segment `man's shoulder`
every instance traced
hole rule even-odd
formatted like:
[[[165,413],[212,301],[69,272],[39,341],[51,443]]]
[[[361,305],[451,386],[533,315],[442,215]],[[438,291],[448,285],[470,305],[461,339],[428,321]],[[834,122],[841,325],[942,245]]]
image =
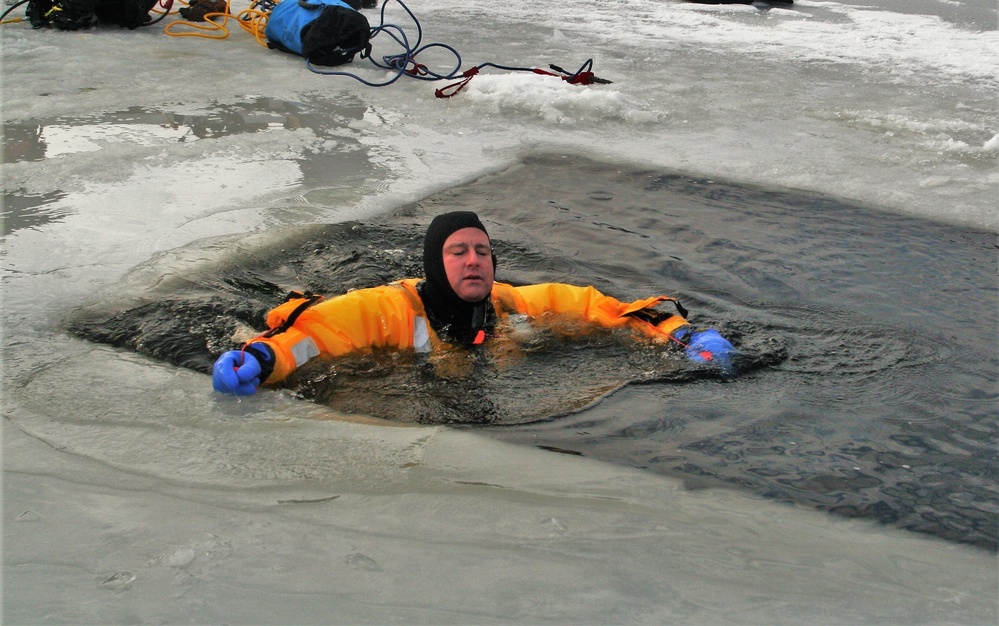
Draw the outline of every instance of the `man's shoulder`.
[[[352,289],[345,292],[325,298],[315,306],[319,310],[337,310],[344,307],[352,308],[357,307],[365,309],[382,306],[378,303],[396,300],[402,300],[411,305],[415,300],[419,300],[416,288],[419,279],[405,279],[386,284]]]
[[[424,280],[420,278],[408,278],[394,281],[384,286],[398,289],[401,288],[415,293],[417,289],[417,285]]]

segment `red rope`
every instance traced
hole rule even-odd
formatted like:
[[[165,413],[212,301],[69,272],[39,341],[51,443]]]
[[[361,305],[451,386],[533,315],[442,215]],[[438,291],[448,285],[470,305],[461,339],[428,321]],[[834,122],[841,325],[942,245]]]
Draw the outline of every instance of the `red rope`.
[[[576,74],[569,75],[550,71],[538,68],[504,68],[500,66],[495,66],[504,69],[515,69],[519,71],[530,71],[536,74],[548,76],[558,77],[570,84],[579,85],[589,85],[600,80],[600,82],[608,82],[596,78],[593,72],[587,71],[581,71]],[[484,66],[477,66],[465,71],[462,75],[464,77],[458,82],[450,84],[435,91],[436,97],[442,99],[450,98],[458,94],[479,71]]]
[[[464,78],[460,81],[435,90],[436,97],[442,99],[451,98],[462,90],[472,78],[474,76],[478,73],[480,68],[477,66],[465,71],[462,75]],[[448,93],[450,89],[454,89],[453,92]]]

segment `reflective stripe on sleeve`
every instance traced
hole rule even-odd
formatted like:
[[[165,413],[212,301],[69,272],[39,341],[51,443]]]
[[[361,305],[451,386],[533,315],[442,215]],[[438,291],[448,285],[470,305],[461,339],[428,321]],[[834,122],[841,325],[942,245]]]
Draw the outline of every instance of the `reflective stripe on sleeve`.
[[[431,351],[431,345],[427,320],[417,315],[414,319],[413,348],[418,353],[427,353]]]
[[[290,350],[295,360],[295,368],[300,367],[310,359],[321,354],[315,342],[311,338],[306,336],[302,340],[290,347]]]

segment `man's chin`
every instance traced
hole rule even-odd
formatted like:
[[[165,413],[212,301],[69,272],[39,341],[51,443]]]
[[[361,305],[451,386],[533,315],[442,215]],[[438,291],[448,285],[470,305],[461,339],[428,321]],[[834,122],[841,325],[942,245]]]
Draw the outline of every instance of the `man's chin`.
[[[460,298],[468,302],[478,302],[486,298],[489,294],[491,289],[482,281],[470,281],[469,283],[463,284],[461,290],[457,292]]]

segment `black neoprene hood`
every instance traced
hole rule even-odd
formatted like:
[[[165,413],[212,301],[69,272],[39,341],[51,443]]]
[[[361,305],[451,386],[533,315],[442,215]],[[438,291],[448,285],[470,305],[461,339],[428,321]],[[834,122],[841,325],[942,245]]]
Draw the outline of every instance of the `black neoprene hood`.
[[[423,258],[425,277],[434,299],[441,298],[446,305],[453,306],[459,306],[464,303],[452,289],[445,270],[443,258],[443,248],[447,238],[459,230],[471,227],[482,231],[488,238],[488,233],[475,213],[468,211],[458,211],[439,215],[434,218],[428,228],[424,241],[424,249]]]
[[[419,292],[435,329],[459,341],[463,341],[469,330],[478,330],[488,317],[484,309],[491,309],[491,301],[488,295],[479,302],[468,302],[460,298],[451,287],[444,265],[443,256],[443,249],[446,239],[459,230],[469,227],[479,229],[488,237],[488,233],[476,214],[468,211],[458,211],[439,215],[434,218],[428,228],[424,241],[424,262],[425,280],[420,286]],[[493,264],[495,270],[495,256],[493,256]]]

